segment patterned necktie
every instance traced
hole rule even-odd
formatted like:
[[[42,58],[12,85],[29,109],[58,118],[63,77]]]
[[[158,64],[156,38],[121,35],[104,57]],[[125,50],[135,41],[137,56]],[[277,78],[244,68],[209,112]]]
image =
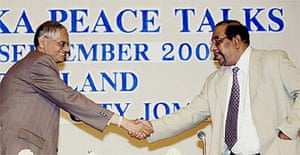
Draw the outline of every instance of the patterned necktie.
[[[225,129],[225,142],[227,145],[229,150],[231,150],[234,145],[237,141],[237,128],[238,114],[240,95],[240,90],[238,81],[237,76],[237,72],[239,71],[239,67],[235,67],[232,69],[233,73],[233,80],[232,84],[230,100],[229,102],[227,115]]]

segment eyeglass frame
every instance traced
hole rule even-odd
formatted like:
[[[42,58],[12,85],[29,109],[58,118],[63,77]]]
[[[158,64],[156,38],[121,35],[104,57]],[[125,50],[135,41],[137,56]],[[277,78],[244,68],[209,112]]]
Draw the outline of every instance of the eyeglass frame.
[[[211,39],[210,44],[213,45],[218,46],[226,39],[228,39],[228,37],[226,36],[222,37],[218,38],[220,37],[213,37],[215,38]]]
[[[45,38],[52,40],[58,45],[59,45],[61,49],[65,48],[65,47],[69,48],[70,46],[71,45],[67,42],[63,41],[58,41],[48,36],[44,35]]]

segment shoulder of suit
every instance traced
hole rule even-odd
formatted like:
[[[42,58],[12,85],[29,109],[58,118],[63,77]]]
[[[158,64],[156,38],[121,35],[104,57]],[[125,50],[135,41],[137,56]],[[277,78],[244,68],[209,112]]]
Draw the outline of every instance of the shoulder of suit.
[[[257,58],[264,60],[273,59],[280,57],[283,55],[287,55],[287,52],[283,50],[277,49],[268,50],[256,49],[252,49],[251,56],[251,57],[256,59]]]
[[[223,67],[225,66],[221,67],[216,70],[210,74],[207,78],[207,80],[215,80],[219,78],[220,77],[225,76],[225,74],[229,73],[225,70],[231,69],[228,67]]]
[[[257,49],[253,48],[252,50],[252,54],[256,54],[271,55],[277,55],[286,54],[287,52],[283,50],[279,49],[263,50],[265,49]]]
[[[42,53],[38,51],[33,51],[32,54],[33,59],[31,60],[35,63],[42,64],[46,64],[56,66],[56,63],[54,59],[49,55]]]

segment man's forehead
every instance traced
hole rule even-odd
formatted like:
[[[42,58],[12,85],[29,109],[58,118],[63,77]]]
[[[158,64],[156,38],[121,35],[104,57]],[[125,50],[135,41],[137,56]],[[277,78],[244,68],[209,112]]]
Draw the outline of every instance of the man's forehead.
[[[212,38],[215,38],[221,36],[219,35],[224,35],[225,34],[226,26],[225,24],[221,25],[220,25],[216,27],[215,28],[215,29],[212,35]]]
[[[60,38],[68,38],[68,34],[67,30],[63,29],[59,30],[57,33],[57,37]]]

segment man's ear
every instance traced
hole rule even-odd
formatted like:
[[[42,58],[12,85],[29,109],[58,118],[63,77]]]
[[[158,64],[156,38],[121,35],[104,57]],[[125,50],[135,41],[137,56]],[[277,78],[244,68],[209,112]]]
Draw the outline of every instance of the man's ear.
[[[232,41],[236,48],[239,48],[241,45],[242,41],[240,35],[237,35],[233,37],[232,40]]]
[[[41,48],[45,47],[47,42],[46,41],[47,38],[44,36],[42,36],[38,38],[39,44],[39,45]]]

